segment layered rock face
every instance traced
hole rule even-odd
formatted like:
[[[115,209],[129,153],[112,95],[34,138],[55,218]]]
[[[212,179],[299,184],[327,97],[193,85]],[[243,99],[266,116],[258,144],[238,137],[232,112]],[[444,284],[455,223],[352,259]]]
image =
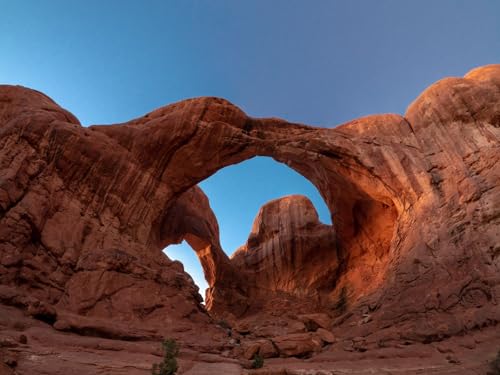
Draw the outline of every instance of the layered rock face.
[[[247,277],[252,279],[256,289],[253,292],[255,298],[260,294],[262,298],[269,298],[269,292],[281,291],[297,296],[314,298],[318,288],[334,282],[339,265],[337,254],[334,227],[320,223],[317,213],[313,205],[306,197],[297,195],[283,198],[272,201],[262,207],[255,220],[247,243],[236,251],[231,258],[232,265],[240,270],[250,270]]]
[[[32,314],[62,329],[77,331],[95,331],[102,335],[120,336],[104,329],[109,319],[115,324],[126,323],[123,335],[127,337],[128,323],[135,322],[136,327],[150,326],[150,331],[142,336],[161,336],[161,330],[179,329],[198,324],[206,325],[210,319],[200,304],[201,298],[196,287],[179,262],[172,262],[158,252],[152,252],[147,239],[152,227],[163,229],[164,237],[155,240],[163,245],[180,241],[179,235],[163,222],[150,220],[147,207],[158,204],[148,192],[156,183],[156,178],[141,170],[116,143],[93,131],[82,127],[74,117],[40,93],[19,87],[4,86],[0,91],[1,110],[0,163],[0,269],[1,299],[6,303],[21,306]],[[194,243],[196,237],[213,247],[215,258],[219,249],[217,224],[203,193],[196,187],[156,208],[165,216],[179,211],[190,215],[176,215],[176,227],[189,226],[190,240],[197,251],[203,252],[202,246]],[[196,220],[196,228],[188,220]],[[138,224],[145,219],[148,225]]]
[[[170,105],[124,124],[82,127],[76,118],[41,93],[21,87],[0,86],[0,302],[20,309],[60,330],[110,337],[131,339],[150,338],[183,332],[205,332],[205,347],[223,346],[218,330],[203,307],[196,287],[179,262],[172,262],[160,252],[166,245],[186,239],[197,253],[209,284],[206,304],[212,313],[252,325],[251,315],[273,316],[288,313],[304,314],[319,310],[336,321],[330,329],[344,340],[343,349],[361,351],[403,343],[427,343],[497,325],[500,318],[500,65],[477,68],[462,78],[447,78],[431,86],[410,105],[405,116],[391,114],[368,116],[332,129],[310,127],[275,119],[254,119],[221,98],[197,98]],[[263,206],[247,243],[230,260],[220,248],[217,221],[197,183],[224,167],[258,155],[272,157],[304,175],[317,187],[331,211],[334,226],[321,225],[307,199],[289,196]],[[290,338],[277,335],[274,343],[290,353]],[[317,338],[299,337],[317,352]],[[184,340],[199,341],[200,335],[186,334]]]

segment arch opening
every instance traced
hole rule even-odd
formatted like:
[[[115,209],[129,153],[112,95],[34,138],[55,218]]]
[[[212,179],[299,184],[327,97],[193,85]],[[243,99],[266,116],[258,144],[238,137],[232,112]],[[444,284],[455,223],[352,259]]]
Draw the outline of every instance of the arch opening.
[[[209,286],[206,280],[204,272],[199,259],[194,250],[184,239],[180,244],[171,244],[164,248],[163,253],[168,256],[169,259],[182,263],[184,270],[192,279],[194,283],[199,289],[199,293],[203,299],[203,305],[205,300],[205,294]]]
[[[314,185],[304,177],[289,167],[268,157],[255,157],[248,160],[223,168],[200,183],[199,186],[208,197],[205,209],[213,211],[214,215],[209,214],[210,219],[216,219],[211,223],[214,228],[208,236],[213,235],[217,236],[217,227],[220,227],[220,247],[228,257],[247,244],[252,233],[253,222],[258,219],[259,211],[271,201],[282,199],[288,196],[303,196],[311,202],[312,216],[317,215],[318,222],[325,226],[331,226],[331,214],[325,202]],[[213,268],[206,264],[211,262],[206,253],[211,253],[207,249],[213,244],[190,233],[183,233],[181,237],[176,239],[181,243],[171,243],[162,250],[170,259],[179,261],[198,287],[201,295],[205,297],[205,292],[214,282]],[[200,226],[200,216],[197,221],[192,221],[189,230],[195,225]]]
[[[260,209],[270,201],[287,196],[299,194],[305,196],[310,200],[316,211],[321,222],[328,225],[332,225],[332,217],[327,205],[316,187],[305,177],[286,165],[266,156],[257,156],[239,163],[222,168],[214,174],[199,183],[199,186],[209,198],[210,206],[217,218],[220,230],[220,238],[222,247],[228,256],[232,255],[238,248],[246,242],[251,231],[253,223],[257,216]]]

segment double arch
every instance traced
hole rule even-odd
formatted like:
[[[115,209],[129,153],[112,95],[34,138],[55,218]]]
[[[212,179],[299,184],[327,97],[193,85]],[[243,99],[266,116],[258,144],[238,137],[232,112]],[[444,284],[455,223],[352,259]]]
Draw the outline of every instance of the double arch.
[[[246,298],[247,289],[230,260],[221,249],[217,231],[204,214],[206,210],[195,185],[223,168],[257,156],[266,156],[285,164],[303,176],[316,186],[335,219],[334,224],[337,237],[337,250],[341,263],[341,274],[350,261],[366,257],[361,263],[367,265],[366,254],[372,263],[380,261],[389,250],[397,214],[404,209],[405,202],[412,197],[412,192],[406,192],[388,163],[380,163],[380,150],[375,141],[369,142],[358,131],[363,127],[359,120],[335,129],[320,128],[294,124],[278,119],[257,119],[248,117],[239,108],[220,98],[199,98],[185,101],[161,108],[143,117],[125,124],[93,128],[125,145],[148,172],[157,177],[163,189],[161,197],[164,207],[159,209],[146,242],[158,251],[185,238],[196,252],[202,264],[210,289],[207,307],[213,308],[219,299],[228,299],[224,295],[227,284],[237,284],[238,300]],[[405,129],[409,126],[402,117],[394,115],[380,115],[369,119],[371,125],[378,123],[386,129],[392,127]],[[355,282],[366,284],[369,276]]]

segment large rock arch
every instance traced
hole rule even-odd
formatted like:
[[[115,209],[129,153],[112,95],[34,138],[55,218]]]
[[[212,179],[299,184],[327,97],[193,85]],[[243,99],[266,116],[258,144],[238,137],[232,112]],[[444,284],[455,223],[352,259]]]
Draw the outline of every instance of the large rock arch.
[[[211,305],[243,314],[242,303],[248,303],[248,282],[239,278],[241,270],[221,251],[213,225],[199,226],[201,222],[211,223],[210,215],[205,212],[194,221],[186,220],[185,212],[200,212],[185,195],[200,181],[228,165],[259,155],[269,156],[301,173],[317,187],[333,215],[337,255],[340,263],[333,281],[318,287],[329,301],[347,289],[350,313],[347,324],[369,312],[373,322],[352,330],[351,334],[364,335],[376,325],[406,324],[410,315],[412,337],[455,334],[471,327],[498,322],[498,236],[499,168],[500,70],[497,65],[476,69],[463,78],[441,80],[423,93],[409,108],[405,116],[387,114],[364,117],[333,129],[316,128],[274,119],[251,119],[235,106],[220,98],[195,98],[161,108],[135,120],[119,125],[82,127],[76,118],[42,94],[22,87],[2,86],[0,90],[0,214],[1,282],[60,309],[88,316],[109,317],[118,311],[118,319],[160,322],[167,316],[173,319],[207,319],[191,309],[199,304],[197,292],[178,264],[157,257],[166,244],[186,237],[196,250],[213,285]],[[239,295],[234,306],[226,306],[222,301],[231,299],[235,289],[227,283],[236,283]],[[450,313],[459,318],[441,324],[442,317]],[[129,296],[140,291],[144,294],[138,302]],[[415,296],[426,296],[424,305]],[[174,229],[168,225],[179,220]]]
[[[142,168],[161,178],[161,182],[170,189],[161,197],[166,203],[223,167],[257,156],[269,156],[291,167],[315,184],[332,212],[337,238],[337,245],[344,268],[351,268],[345,264],[351,259],[361,262],[366,269],[357,271],[365,274],[363,279],[352,279],[354,290],[370,285],[375,288],[374,281],[367,269],[384,265],[384,254],[388,253],[397,215],[416,195],[411,185],[407,190],[398,173],[404,168],[393,170],[393,166],[382,164],[377,146],[351,136],[353,124],[348,124],[340,129],[313,128],[301,125],[290,124],[278,119],[255,119],[247,117],[242,111],[225,100],[216,98],[203,98],[186,101],[162,108],[144,117],[125,124],[90,128],[96,132],[103,133],[129,150],[142,164]],[[376,126],[383,125],[388,131],[409,136],[410,126],[400,115],[382,115],[361,120]],[[153,229],[147,243],[157,247],[158,230]],[[403,149],[413,153],[412,145],[399,145]],[[164,211],[159,214],[158,222],[163,222]],[[157,156],[151,160],[146,153]]]

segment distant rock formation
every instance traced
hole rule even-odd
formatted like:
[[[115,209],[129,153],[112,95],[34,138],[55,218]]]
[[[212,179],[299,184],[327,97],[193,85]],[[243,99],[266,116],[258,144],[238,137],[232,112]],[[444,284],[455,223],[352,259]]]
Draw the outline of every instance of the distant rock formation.
[[[337,256],[336,239],[333,226],[320,223],[316,210],[310,201],[304,196],[294,195],[271,201],[262,207],[253,224],[251,233],[246,244],[238,249],[233,255],[231,261],[232,265],[240,270],[245,270],[247,274],[247,279],[253,279],[255,289],[252,293],[261,298],[268,298],[270,292],[281,291],[300,297],[317,297],[318,288],[333,284],[336,280],[339,264]]]
[[[198,290],[180,264],[162,255],[164,246],[186,240],[198,255],[210,287],[207,293],[207,307],[214,316],[225,317],[236,325],[245,324],[242,335],[258,330],[272,341],[261,345],[277,355],[305,355],[297,347],[308,348],[307,355],[318,352],[336,336],[345,340],[344,350],[363,351],[404,343],[429,343],[497,326],[500,314],[500,64],[471,70],[464,78],[446,78],[429,87],[409,107],[404,116],[391,114],[368,116],[331,129],[292,124],[280,119],[253,119],[227,101],[217,98],[197,98],[165,106],[137,119],[118,125],[82,127],[76,118],[40,92],[17,86],[0,86],[0,299],[2,310],[15,307],[59,330],[102,337],[137,340],[176,335],[192,345],[223,349],[228,344],[200,302]],[[317,187],[332,213],[333,226],[321,224],[309,200],[297,195],[267,203],[258,214],[248,241],[229,260],[220,246],[217,221],[204,194],[196,184],[224,167],[258,155],[269,156],[301,173]],[[315,312],[334,320],[329,330],[306,334],[297,316]],[[279,316],[285,316],[290,337],[273,330]],[[206,341],[198,345],[201,332]],[[255,323],[265,320],[268,328]]]

